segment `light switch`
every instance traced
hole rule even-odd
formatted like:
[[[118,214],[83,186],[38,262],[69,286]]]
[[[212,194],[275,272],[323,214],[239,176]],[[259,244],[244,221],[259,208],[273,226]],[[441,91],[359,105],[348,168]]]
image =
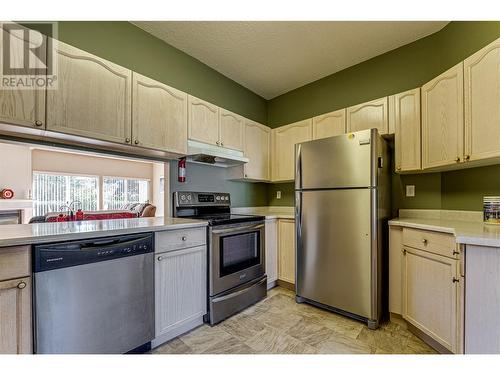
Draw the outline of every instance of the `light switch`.
[[[406,185],[406,197],[414,197],[415,195],[415,185]]]
[[[276,197],[277,199],[281,199],[281,191],[277,191],[276,193]]]

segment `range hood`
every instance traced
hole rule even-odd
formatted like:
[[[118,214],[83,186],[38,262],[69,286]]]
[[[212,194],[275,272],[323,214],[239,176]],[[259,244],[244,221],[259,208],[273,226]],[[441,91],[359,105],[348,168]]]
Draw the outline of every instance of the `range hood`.
[[[188,140],[188,147],[186,161],[191,162],[205,164],[220,167],[231,167],[241,165],[248,162],[250,160],[244,156],[243,152],[230,149],[223,147],[208,144],[192,140]]]

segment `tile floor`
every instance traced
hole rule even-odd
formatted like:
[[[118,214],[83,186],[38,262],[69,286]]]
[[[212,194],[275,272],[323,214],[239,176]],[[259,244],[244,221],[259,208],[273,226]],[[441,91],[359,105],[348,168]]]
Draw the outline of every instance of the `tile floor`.
[[[306,304],[297,304],[291,291],[278,287],[269,291],[266,299],[213,327],[204,325],[157,348],[152,352],[159,354],[370,354],[435,354],[436,352],[421,340],[397,324],[389,322],[382,324],[378,330],[369,330],[364,324]]]

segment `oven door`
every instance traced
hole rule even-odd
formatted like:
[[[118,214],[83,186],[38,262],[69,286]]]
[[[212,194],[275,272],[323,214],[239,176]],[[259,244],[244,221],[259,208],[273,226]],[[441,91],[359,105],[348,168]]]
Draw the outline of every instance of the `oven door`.
[[[265,245],[265,226],[263,222],[255,222],[251,223],[237,224],[212,227],[210,233],[210,295],[213,296],[264,275],[265,271],[265,257],[264,253]]]

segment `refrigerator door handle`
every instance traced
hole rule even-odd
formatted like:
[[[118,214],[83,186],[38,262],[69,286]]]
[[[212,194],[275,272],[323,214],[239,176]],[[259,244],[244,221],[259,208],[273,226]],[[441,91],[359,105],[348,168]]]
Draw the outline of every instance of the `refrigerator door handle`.
[[[301,189],[302,187],[302,161],[301,148],[301,144],[297,144],[295,147],[295,189]]]
[[[296,191],[295,194],[295,233],[296,239],[295,264],[298,265],[299,253],[301,250],[302,225],[302,191]],[[298,290],[297,288],[298,284],[297,280],[298,274],[297,269],[299,268],[296,266],[295,269],[296,290],[296,294]]]

